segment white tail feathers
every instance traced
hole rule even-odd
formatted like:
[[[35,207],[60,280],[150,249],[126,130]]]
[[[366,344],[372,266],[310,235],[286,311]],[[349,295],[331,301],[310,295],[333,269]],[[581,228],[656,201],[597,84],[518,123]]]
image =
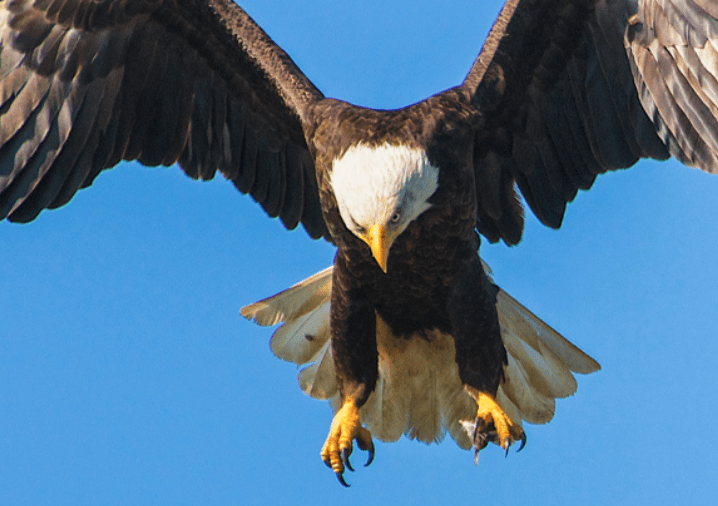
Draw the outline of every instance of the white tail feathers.
[[[471,448],[471,442],[461,421],[475,419],[476,402],[464,389],[459,379],[453,337],[432,330],[425,338],[409,339],[396,339],[383,321],[377,317],[377,344],[379,359],[379,377],[375,390],[360,411],[362,421],[375,437],[385,441],[395,441],[403,434],[427,443],[441,441],[447,431],[461,448]],[[589,373],[600,369],[599,364],[563,337],[505,292],[500,289],[497,295],[497,306],[503,341],[508,354],[508,365],[505,369],[505,380],[499,387],[497,402],[514,422],[545,423],[553,418],[556,398],[571,396],[578,388],[573,373]],[[329,328],[329,315],[332,268],[330,267],[278,294],[241,309],[241,314],[261,325],[272,325],[284,321],[271,339],[271,349],[278,357],[295,363],[302,367],[298,375],[299,384],[303,392],[315,398],[329,400],[335,412],[339,407],[339,394],[335,375]]]
[[[315,309],[321,304],[330,300],[333,266],[323,270],[289,288],[275,295],[244,307],[239,311],[243,316],[254,321],[261,326],[272,326],[280,322],[286,322],[297,318]]]

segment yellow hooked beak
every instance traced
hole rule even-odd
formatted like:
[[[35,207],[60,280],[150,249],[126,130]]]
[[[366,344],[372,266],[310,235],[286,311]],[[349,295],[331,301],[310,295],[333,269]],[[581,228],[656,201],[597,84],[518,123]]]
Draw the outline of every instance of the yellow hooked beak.
[[[385,274],[387,271],[387,263],[392,240],[388,240],[386,228],[381,225],[372,225],[369,229],[364,239],[369,246],[375,259],[382,270]]]

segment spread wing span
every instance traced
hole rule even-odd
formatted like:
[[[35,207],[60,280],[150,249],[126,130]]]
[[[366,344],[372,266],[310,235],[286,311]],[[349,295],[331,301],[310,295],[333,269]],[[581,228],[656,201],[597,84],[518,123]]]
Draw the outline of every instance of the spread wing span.
[[[512,192],[515,182],[538,219],[550,227],[560,227],[567,202],[573,200],[579,189],[589,189],[599,173],[632,166],[642,157],[665,159],[672,155],[683,163],[712,173],[718,171],[718,4],[713,0],[608,0],[567,2],[552,0],[508,0],[463,85],[483,112],[484,123],[476,135],[475,171],[481,210],[478,222],[479,230],[493,241],[503,239],[512,245],[519,241],[523,225],[521,209]]]
[[[313,238],[327,235],[317,193],[314,165],[303,135],[302,118],[306,104],[322,95],[301,73],[287,55],[264,34],[242,9],[229,0],[192,1],[182,0],[16,0],[0,2],[0,217],[23,223],[34,219],[42,209],[60,207],[101,172],[123,160],[137,160],[146,165],[170,165],[177,162],[188,176],[198,179],[212,179],[217,169],[242,192],[251,194],[270,216],[278,216],[290,230],[301,222]]]
[[[24,223],[35,218],[42,209],[60,207],[101,172],[123,160],[137,160],[146,165],[179,165],[191,177],[210,180],[217,170],[260,203],[270,216],[278,216],[290,230],[301,222],[312,237],[329,236],[321,214],[314,164],[303,131],[312,120],[311,106],[324,97],[276,44],[232,0],[7,0],[0,3],[0,217]],[[718,170],[718,8],[713,0],[508,0],[462,86],[482,114],[475,135],[474,167],[479,207],[476,227],[491,240],[517,244],[523,229],[523,212],[514,190],[517,185],[536,217],[549,226],[559,228],[567,205],[581,189],[589,189],[599,173],[631,166],[643,157],[665,159],[671,156],[710,173]]]

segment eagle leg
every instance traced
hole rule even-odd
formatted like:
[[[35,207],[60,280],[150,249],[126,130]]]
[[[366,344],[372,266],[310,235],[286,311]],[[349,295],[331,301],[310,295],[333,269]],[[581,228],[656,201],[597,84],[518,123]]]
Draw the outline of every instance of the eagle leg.
[[[477,402],[477,414],[473,428],[470,432],[475,450],[475,462],[477,464],[479,451],[486,447],[489,442],[499,445],[506,450],[507,454],[511,445],[517,441],[522,441],[517,451],[521,451],[526,443],[526,435],[521,426],[513,422],[498,404],[492,396],[465,384],[465,389]]]
[[[343,474],[346,466],[350,471],[354,470],[351,465],[349,459],[353,449],[353,441],[356,440],[359,449],[370,452],[365,467],[373,461],[375,450],[370,431],[363,427],[359,420],[359,409],[353,400],[346,400],[333,419],[328,437],[321,450],[321,456],[326,465],[332,469],[343,486],[348,487],[349,485],[344,479]]]

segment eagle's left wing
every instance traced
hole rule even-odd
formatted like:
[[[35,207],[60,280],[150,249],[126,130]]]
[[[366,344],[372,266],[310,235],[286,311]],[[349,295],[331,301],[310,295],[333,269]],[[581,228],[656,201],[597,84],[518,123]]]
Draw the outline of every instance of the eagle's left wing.
[[[546,226],[560,227],[567,203],[574,199],[579,189],[589,189],[599,173],[632,166],[642,157],[665,159],[670,156],[708,172],[718,172],[718,4],[713,0],[508,0],[463,86],[481,110],[483,124],[477,134],[474,162],[480,206],[478,229],[491,240],[503,239],[513,245],[520,239],[524,221],[513,190],[516,183],[533,211]]]

